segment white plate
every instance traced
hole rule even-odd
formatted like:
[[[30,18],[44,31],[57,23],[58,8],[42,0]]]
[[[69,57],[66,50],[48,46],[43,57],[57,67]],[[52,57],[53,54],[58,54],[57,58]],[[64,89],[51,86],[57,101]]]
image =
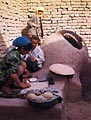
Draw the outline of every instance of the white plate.
[[[34,82],[38,80],[37,78],[30,78],[29,80],[30,82]]]

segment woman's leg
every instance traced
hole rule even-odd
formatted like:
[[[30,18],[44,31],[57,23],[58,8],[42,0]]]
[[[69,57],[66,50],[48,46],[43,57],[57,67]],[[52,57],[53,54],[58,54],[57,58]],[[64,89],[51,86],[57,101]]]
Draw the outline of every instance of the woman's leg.
[[[22,75],[25,70],[25,67],[21,65],[20,65],[17,73],[18,77]]]
[[[11,90],[10,90],[11,85],[13,85],[14,82],[14,80],[12,79],[12,77],[11,77],[6,81],[6,83],[3,85],[3,87],[1,88],[2,91],[7,94],[11,94]],[[22,66],[19,66],[19,69],[17,75],[20,76],[23,74],[24,68]],[[13,76],[11,75],[11,76]]]
[[[35,72],[39,70],[40,68],[39,69],[38,64],[37,60],[33,62],[32,67],[32,72]]]
[[[26,62],[22,61],[21,64],[22,68],[23,66],[23,71],[25,71],[27,67],[27,66]]]

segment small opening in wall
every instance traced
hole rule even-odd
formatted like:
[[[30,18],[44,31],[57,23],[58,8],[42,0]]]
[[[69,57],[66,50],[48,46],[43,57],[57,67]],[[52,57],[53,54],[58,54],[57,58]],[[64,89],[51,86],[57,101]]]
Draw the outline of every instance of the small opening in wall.
[[[78,49],[81,49],[82,47],[82,41],[81,41],[77,39],[72,35],[68,33],[64,33],[64,35],[63,35],[66,40],[74,47]]]

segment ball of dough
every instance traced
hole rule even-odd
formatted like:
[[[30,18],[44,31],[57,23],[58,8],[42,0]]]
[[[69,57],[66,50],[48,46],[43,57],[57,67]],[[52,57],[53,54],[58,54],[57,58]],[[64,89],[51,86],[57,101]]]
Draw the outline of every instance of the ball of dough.
[[[47,99],[41,95],[40,95],[36,97],[36,102],[41,102],[39,103],[47,101]]]
[[[44,92],[46,93],[42,94],[42,96],[48,99],[48,100],[53,98],[54,97],[52,93],[50,92]]]
[[[26,98],[30,100],[32,100],[36,99],[36,95],[32,93],[28,93],[30,94],[27,94]]]

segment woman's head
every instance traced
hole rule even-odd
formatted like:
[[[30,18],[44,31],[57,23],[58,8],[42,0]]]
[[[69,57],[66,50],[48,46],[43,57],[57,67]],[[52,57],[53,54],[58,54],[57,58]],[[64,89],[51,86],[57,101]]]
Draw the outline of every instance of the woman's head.
[[[40,17],[43,15],[44,11],[44,7],[40,6],[41,7],[37,7],[35,13],[36,11],[36,14]]]
[[[31,42],[28,38],[24,37],[19,37],[17,38],[13,41],[13,45],[17,47],[18,47],[19,51],[21,54],[25,54],[29,52],[31,50],[32,46]]]
[[[32,45],[32,49],[35,49],[36,46],[39,45],[40,39],[38,37],[34,35],[34,37],[33,35],[31,39]]]

